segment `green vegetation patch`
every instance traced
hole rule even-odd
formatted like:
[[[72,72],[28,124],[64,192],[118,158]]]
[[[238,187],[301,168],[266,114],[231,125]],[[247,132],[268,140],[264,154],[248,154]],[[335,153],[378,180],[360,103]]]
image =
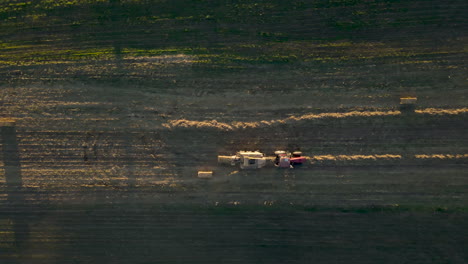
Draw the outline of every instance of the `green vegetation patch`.
[[[413,3],[387,0],[379,1],[338,1],[322,0],[310,2],[296,0],[288,2],[280,1],[244,1],[240,0],[224,2],[179,0],[167,1],[110,0],[68,0],[45,1],[3,1],[0,5],[0,67],[8,83],[19,79],[18,75],[12,76],[11,72],[22,71],[21,80],[60,80],[79,75],[85,80],[89,75],[74,70],[85,64],[109,64],[111,60],[116,64],[110,70],[121,67],[120,78],[133,81],[136,75],[127,68],[145,67],[159,73],[160,69],[135,61],[133,57],[149,57],[183,55],[191,55],[190,64],[197,73],[206,74],[210,71],[230,73],[234,70],[257,69],[261,71],[266,67],[277,67],[303,68],[306,72],[320,70],[330,71],[321,76],[334,76],[333,70],[345,73],[357,64],[364,67],[368,65],[408,65],[422,71],[434,70],[437,66],[439,70],[459,69],[455,58],[466,52],[466,39],[461,36],[460,25],[467,6],[461,1],[454,1],[448,6],[435,1],[417,1]],[[94,67],[95,75],[106,76],[110,68],[106,66],[100,71]],[[64,72],[68,75],[50,76],[44,72]],[[150,80],[151,76],[139,72],[142,79]],[[445,29],[449,29],[453,37],[444,37]],[[64,70],[63,64],[75,64],[72,68]],[[404,77],[397,80],[406,86]],[[412,79],[420,77],[412,74]],[[42,67],[51,68],[46,71]]]

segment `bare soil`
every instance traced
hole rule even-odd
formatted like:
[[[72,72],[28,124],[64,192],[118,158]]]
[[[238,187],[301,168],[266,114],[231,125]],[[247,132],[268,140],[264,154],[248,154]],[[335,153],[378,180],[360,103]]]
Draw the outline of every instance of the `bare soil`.
[[[209,1],[120,1],[3,1],[0,7],[0,118],[15,118],[21,168],[21,187],[12,187],[0,176],[0,263],[408,263],[467,263],[467,212],[468,118],[466,50],[466,1],[288,1],[231,1],[222,5]],[[217,164],[217,155],[228,155],[240,150],[259,150],[270,155],[277,149],[301,150],[311,161],[296,170],[263,169],[249,172]],[[417,96],[415,113],[400,112],[399,97]],[[197,179],[197,170],[213,170],[213,179]]]

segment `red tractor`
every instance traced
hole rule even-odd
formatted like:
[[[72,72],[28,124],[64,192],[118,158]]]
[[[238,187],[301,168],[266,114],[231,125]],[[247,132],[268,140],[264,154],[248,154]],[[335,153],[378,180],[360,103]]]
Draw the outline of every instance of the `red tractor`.
[[[275,156],[274,163],[276,167],[283,168],[293,168],[297,165],[301,165],[306,162],[306,158],[302,156],[302,152],[298,151],[295,151],[291,153],[285,151],[279,150],[275,152]]]

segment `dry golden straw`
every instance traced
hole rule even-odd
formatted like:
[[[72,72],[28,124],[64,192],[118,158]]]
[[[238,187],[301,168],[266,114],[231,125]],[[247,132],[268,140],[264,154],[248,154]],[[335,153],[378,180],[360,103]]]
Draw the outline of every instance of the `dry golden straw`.
[[[167,123],[163,124],[164,127],[169,128],[175,128],[179,127],[184,128],[210,128],[227,131],[250,128],[258,128],[272,126],[280,124],[286,124],[308,120],[331,118],[365,117],[384,116],[393,116],[400,115],[401,111],[350,111],[352,112],[336,113],[305,114],[297,117],[293,116],[283,119],[269,120],[271,121],[264,120],[252,122],[242,122],[236,121],[228,123],[215,120],[194,121],[185,119],[171,120]],[[428,108],[426,109],[417,110],[414,112],[418,114],[441,115],[455,115],[464,113],[468,113],[468,108],[452,109],[442,109]]]

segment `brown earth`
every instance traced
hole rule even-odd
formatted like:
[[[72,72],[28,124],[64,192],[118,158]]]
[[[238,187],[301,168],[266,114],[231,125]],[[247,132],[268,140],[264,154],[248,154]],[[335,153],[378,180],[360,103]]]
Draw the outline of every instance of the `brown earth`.
[[[466,5],[465,1],[291,1],[286,4],[279,1],[229,1],[225,5],[204,1],[120,1],[5,1],[0,4],[0,117],[15,119],[22,174],[11,176],[23,183],[20,187],[8,185],[4,176],[0,177],[0,263],[407,263],[468,263],[466,247],[468,136]],[[300,150],[310,158],[310,163],[293,170],[262,169],[254,172],[217,164],[217,155],[228,155],[240,150],[260,150],[270,155],[277,149]],[[399,107],[399,96],[418,96],[415,113],[401,113]],[[197,179],[197,170],[214,170],[213,179]]]

